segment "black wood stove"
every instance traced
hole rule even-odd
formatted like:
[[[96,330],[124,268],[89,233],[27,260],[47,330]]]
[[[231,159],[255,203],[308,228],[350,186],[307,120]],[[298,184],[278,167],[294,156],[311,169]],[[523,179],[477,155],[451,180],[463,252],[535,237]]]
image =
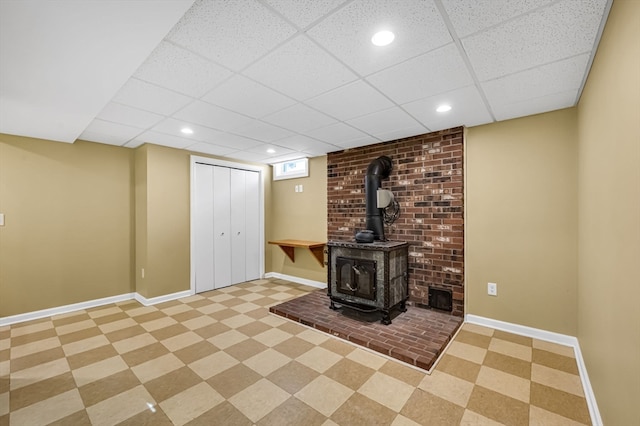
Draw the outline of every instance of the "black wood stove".
[[[399,308],[402,312],[406,311],[406,302],[408,298],[408,246],[407,242],[387,241],[376,241],[372,243],[359,243],[351,242],[331,241],[327,243],[330,266],[328,273],[328,295],[331,301],[330,305],[331,309],[338,309],[337,304],[365,312],[381,311],[382,315],[381,322],[386,325],[391,323],[390,311],[395,308]]]

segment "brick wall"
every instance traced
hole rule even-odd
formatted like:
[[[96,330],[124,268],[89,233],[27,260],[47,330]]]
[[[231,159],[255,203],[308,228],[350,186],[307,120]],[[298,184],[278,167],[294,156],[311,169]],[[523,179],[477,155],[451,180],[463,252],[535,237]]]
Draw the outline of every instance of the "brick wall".
[[[409,243],[409,278],[410,304],[428,305],[428,285],[453,290],[453,315],[463,316],[464,310],[464,291],[463,162],[463,128],[459,127],[437,132],[328,154],[327,166],[328,180],[328,240],[353,240],[355,233],[365,228],[365,205],[364,182],[367,167],[372,160],[382,155],[389,156],[393,162],[393,169],[388,180],[382,181],[382,188],[391,190],[400,205],[400,215],[393,225],[385,227],[385,237],[390,240],[405,241]]]

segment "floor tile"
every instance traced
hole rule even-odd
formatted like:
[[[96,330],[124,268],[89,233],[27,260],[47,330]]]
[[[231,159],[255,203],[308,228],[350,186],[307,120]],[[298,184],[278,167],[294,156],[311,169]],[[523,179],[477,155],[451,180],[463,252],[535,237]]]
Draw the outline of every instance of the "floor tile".
[[[418,386],[425,377],[424,371],[419,371],[419,370],[391,360],[388,360],[378,371],[387,375],[414,386]]]
[[[270,412],[289,398],[289,394],[268,380],[264,378],[228,399],[229,402],[236,407],[239,411],[253,422],[257,422]]]
[[[429,425],[458,425],[464,413],[464,408],[431,394],[420,389],[416,389],[400,412],[404,416],[412,420],[421,424],[427,421]]]
[[[296,426],[300,425],[311,426],[317,426],[321,425],[325,422],[326,417],[296,398],[292,396],[261,419],[257,424],[259,426]]]
[[[532,362],[538,364],[551,368],[561,370],[571,374],[579,374],[576,361],[574,358],[557,354],[558,353],[549,352],[538,349],[533,349]]]
[[[85,407],[91,406],[124,392],[128,391],[140,385],[141,383],[131,370],[128,369],[123,371],[110,375],[98,380],[93,381],[86,385],[79,387],[79,391]]]
[[[252,385],[262,379],[262,376],[243,364],[237,364],[212,377],[207,380],[208,384],[225,398],[229,398],[239,392]]]
[[[481,366],[477,364],[445,353],[441,358],[437,366],[437,370],[444,372],[469,382],[474,383],[478,376]]]
[[[68,391],[11,412],[11,423],[17,425],[40,424],[47,424],[65,417],[84,408],[82,401],[79,395],[78,390],[74,388]]]
[[[263,376],[267,376],[274,371],[287,364],[291,361],[291,358],[286,356],[281,353],[270,348],[265,350],[242,362],[247,366]]]
[[[531,380],[540,384],[570,393],[580,397],[584,397],[584,394],[581,380],[579,375],[565,372],[564,371],[547,367],[537,364],[532,364],[532,369]]]
[[[296,358],[297,361],[321,373],[323,373],[341,359],[341,356],[319,346],[315,347]]]
[[[141,382],[145,383],[178,369],[184,366],[184,363],[171,353],[158,357],[130,368]]]
[[[530,409],[529,426],[548,426],[552,425],[571,426],[581,426],[586,424],[584,423],[575,421],[573,420],[532,405]],[[585,423],[588,424],[592,423]]]
[[[379,372],[375,372],[358,390],[359,393],[397,412],[402,408],[412,394],[415,387]]]
[[[159,404],[165,413],[176,426],[181,426],[203,414],[216,405],[224,401],[223,397],[205,382],[202,382],[164,401]]]
[[[109,426],[117,424],[150,408],[147,404],[155,405],[155,401],[142,385],[138,386],[118,394],[86,408],[88,414],[93,426]]]
[[[267,346],[272,347],[292,337],[292,335],[280,329],[276,328],[272,328],[257,335],[253,336],[254,339],[262,343]]]
[[[397,412],[359,393],[355,393],[331,415],[331,419],[341,425],[390,425],[397,415]]]
[[[491,351],[488,351],[484,360],[483,364],[488,367],[529,380],[531,377],[531,369],[532,365],[531,363],[518,358],[512,357]]]
[[[122,371],[128,369],[128,366],[120,356],[116,356],[73,370],[73,375],[78,388],[92,382]]]
[[[203,379],[206,380],[219,373],[239,363],[239,361],[224,352],[218,352],[188,364],[189,368],[191,369]]]
[[[590,420],[586,403],[586,400],[582,397],[534,382],[531,382],[531,405],[536,406],[545,410],[581,423],[589,423]]]
[[[322,375],[319,376],[295,394],[296,397],[322,414],[329,417],[345,402],[354,394],[354,391],[339,383]]]
[[[201,341],[191,345],[178,350],[173,353],[185,364],[189,364],[212,354],[220,350],[210,343],[206,341]]]
[[[447,349],[447,354],[472,362],[479,364],[482,364],[484,360],[487,353],[487,349],[486,349],[473,345],[457,341],[453,341]]]
[[[346,358],[359,363],[368,367],[376,370],[382,367],[388,360],[378,355],[368,351],[361,349],[356,349],[347,355]]]
[[[248,339],[247,336],[235,330],[230,330],[220,334],[212,337],[207,340],[219,348],[223,350],[244,340]]]
[[[276,370],[267,376],[269,380],[291,394],[293,395],[319,376],[318,372],[296,361],[292,361]]]
[[[51,378],[70,371],[70,369],[66,358],[56,359],[56,360],[36,365],[32,367],[11,373],[10,380],[10,390],[12,391],[19,388],[30,385],[37,382]]]
[[[358,362],[353,361],[347,358],[343,358],[333,365],[328,370],[324,371],[324,375],[354,390],[358,389],[377,371]]]
[[[529,405],[523,402],[494,391],[485,388],[481,386],[475,386],[467,405],[467,409],[488,418],[501,423],[511,425],[524,425],[528,424],[529,412]]]
[[[489,350],[526,361],[531,363],[532,357],[532,349],[530,346],[526,346],[504,340],[495,338],[493,338],[490,343]]]
[[[15,411],[35,403],[48,399],[57,395],[71,390],[76,388],[76,384],[70,371],[66,373],[42,380],[29,385],[18,388],[11,392],[11,397],[9,402],[9,393],[4,393],[7,400],[6,405],[0,404],[0,411],[3,415],[9,412],[9,408],[13,411]]]
[[[530,381],[526,379],[503,372],[483,365],[481,368],[475,383],[480,386],[511,397],[528,404],[530,395]]]
[[[187,347],[204,340],[202,337],[191,331],[183,333],[166,339],[162,339],[160,343],[172,352],[174,352],[180,349]]]
[[[188,426],[201,426],[222,425],[245,426],[250,426],[254,424],[237,409],[233,405],[226,401],[223,402],[187,423]]]
[[[243,361],[256,355],[268,349],[268,347],[261,343],[253,339],[248,339],[229,347],[224,351],[238,360]]]
[[[419,384],[419,388],[441,398],[452,402],[462,407],[466,407],[474,386],[474,384],[470,382],[437,370],[430,375],[425,376],[421,383]]]
[[[144,386],[154,399],[158,403],[163,401],[181,392],[194,386],[202,381],[202,379],[188,367],[184,366],[144,383]]]

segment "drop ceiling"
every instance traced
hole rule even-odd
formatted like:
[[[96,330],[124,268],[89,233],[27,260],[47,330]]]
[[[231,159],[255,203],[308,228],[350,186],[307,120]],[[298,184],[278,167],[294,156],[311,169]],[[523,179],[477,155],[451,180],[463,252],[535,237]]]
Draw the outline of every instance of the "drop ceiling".
[[[339,150],[426,133],[460,125],[474,126],[573,106],[577,104],[613,0],[243,0],[92,1],[0,0],[0,132],[72,143],[78,139],[133,148],[149,143],[252,162],[269,163],[302,157],[312,157]],[[394,31],[395,41],[386,47],[374,46],[370,40],[375,32],[384,29]],[[442,114],[435,110],[442,103],[453,107]],[[194,131],[188,136],[181,132],[185,126]]]

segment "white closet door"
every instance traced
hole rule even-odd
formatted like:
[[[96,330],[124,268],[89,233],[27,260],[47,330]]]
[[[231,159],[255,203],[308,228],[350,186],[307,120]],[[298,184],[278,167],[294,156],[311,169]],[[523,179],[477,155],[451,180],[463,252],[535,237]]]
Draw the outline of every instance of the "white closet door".
[[[246,228],[245,226],[246,218],[245,176],[248,172],[236,169],[230,169],[231,179],[230,185],[231,193],[231,203],[230,207],[231,213],[231,279],[232,284],[240,283],[246,281],[245,267],[246,247],[245,237],[246,233]]]
[[[214,276],[215,288],[221,288],[231,285],[231,222],[230,199],[230,169],[223,167],[213,166],[213,203],[214,221],[213,225],[214,233]]]
[[[246,215],[245,219],[246,227],[245,235],[246,247],[245,255],[246,263],[245,269],[246,273],[245,281],[260,279],[260,205],[259,176],[258,172],[247,171],[245,175],[245,193]]]
[[[213,224],[213,166],[201,164],[195,164],[195,230],[195,275],[195,289],[196,293],[214,290],[214,250],[213,237],[214,233]]]

